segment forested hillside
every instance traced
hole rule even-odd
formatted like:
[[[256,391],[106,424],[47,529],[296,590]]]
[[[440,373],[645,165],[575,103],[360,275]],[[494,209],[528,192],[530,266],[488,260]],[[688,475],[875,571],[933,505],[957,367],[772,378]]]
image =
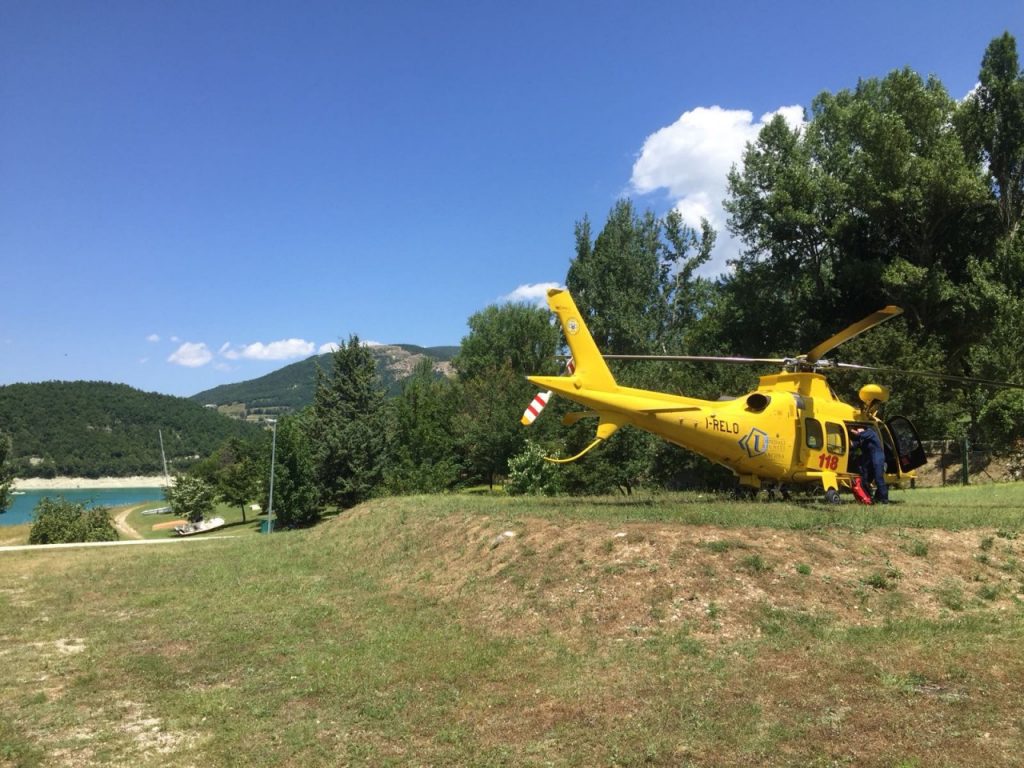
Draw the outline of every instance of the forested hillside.
[[[161,430],[169,466],[172,471],[187,468],[200,456],[205,456],[230,437],[246,437],[258,428],[228,418],[186,399],[141,391],[122,384],[78,381],[17,384],[0,387],[0,431],[11,437],[14,474],[23,477],[47,477],[61,475],[92,477],[161,473],[162,469],[159,435]]]
[[[228,412],[235,417],[287,412],[300,409],[313,403],[317,366],[326,371],[330,366],[331,353],[325,353],[284,367],[267,375],[247,381],[219,386],[193,395],[191,399],[203,405],[238,406]],[[457,345],[425,348],[414,345],[381,345],[369,347],[385,390],[391,394],[397,394],[402,381],[411,375],[416,366],[427,357],[436,362],[435,371],[450,373],[448,364],[458,351]]]

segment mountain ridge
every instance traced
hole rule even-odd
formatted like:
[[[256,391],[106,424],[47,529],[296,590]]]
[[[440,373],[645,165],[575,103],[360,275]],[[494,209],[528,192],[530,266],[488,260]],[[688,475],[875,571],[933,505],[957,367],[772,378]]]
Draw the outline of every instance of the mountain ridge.
[[[298,410],[312,403],[316,384],[316,371],[318,367],[326,371],[330,368],[331,353],[322,353],[290,364],[257,378],[210,388],[186,398],[233,417],[248,420],[258,420],[266,416]],[[424,359],[432,359],[436,375],[453,376],[451,361],[459,350],[458,346],[422,347],[410,344],[391,344],[370,346],[382,383],[389,395],[397,394],[402,383]]]

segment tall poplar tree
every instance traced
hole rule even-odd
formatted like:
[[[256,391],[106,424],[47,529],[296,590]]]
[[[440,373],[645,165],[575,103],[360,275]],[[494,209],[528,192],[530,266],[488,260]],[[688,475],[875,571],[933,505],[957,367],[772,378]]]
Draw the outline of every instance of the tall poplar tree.
[[[599,234],[593,240],[589,219],[585,218],[576,225],[576,252],[565,281],[600,350],[606,354],[682,353],[688,351],[688,334],[699,311],[697,306],[703,284],[694,273],[709,258],[716,235],[705,221],[699,234],[684,224],[677,210],[662,219],[649,210],[640,215],[629,200],[616,202]],[[660,441],[646,433],[628,427],[615,433],[605,446],[565,469],[565,486],[574,492],[605,492],[617,488],[628,494],[648,474]],[[678,373],[657,365],[628,364],[616,370],[616,378],[624,385],[667,390]],[[585,418],[568,433],[566,450],[571,456],[593,439],[594,421]]]
[[[1020,226],[1024,211],[1024,72],[1021,68],[1015,40],[1008,32],[989,43],[982,59],[977,88],[963,101],[956,115],[956,124],[968,154],[985,180],[999,211],[1000,233],[994,270],[997,302],[992,328],[982,343],[975,346],[969,360],[976,374],[990,378],[1024,382],[1024,362],[1020,353],[1020,330],[1024,325],[1024,230]],[[985,395],[978,420],[986,438],[1004,446],[1024,436],[1024,398],[1019,391],[1005,390]]]
[[[983,167],[996,197],[1004,232],[1011,233],[1016,231],[1024,214],[1024,73],[1020,67],[1015,38],[1007,32],[990,42],[982,59],[978,86],[964,101],[957,113],[956,123],[969,155]]]

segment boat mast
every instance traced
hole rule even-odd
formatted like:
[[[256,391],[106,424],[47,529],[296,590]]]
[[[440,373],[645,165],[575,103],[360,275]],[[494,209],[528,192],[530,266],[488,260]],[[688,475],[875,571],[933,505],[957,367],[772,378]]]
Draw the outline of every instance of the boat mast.
[[[169,486],[169,478],[168,474],[166,458],[164,450],[164,446],[162,438],[162,430],[158,429],[158,433],[160,442],[161,452],[163,467],[163,471],[165,479],[165,486]]]

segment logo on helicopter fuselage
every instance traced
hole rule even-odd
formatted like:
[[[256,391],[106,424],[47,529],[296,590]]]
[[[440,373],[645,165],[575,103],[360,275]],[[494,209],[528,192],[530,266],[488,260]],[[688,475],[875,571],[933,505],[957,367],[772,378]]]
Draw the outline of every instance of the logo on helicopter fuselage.
[[[768,434],[757,428],[752,428],[747,434],[738,441],[739,445],[747,454],[751,458],[765,454],[768,450],[769,440]]]

